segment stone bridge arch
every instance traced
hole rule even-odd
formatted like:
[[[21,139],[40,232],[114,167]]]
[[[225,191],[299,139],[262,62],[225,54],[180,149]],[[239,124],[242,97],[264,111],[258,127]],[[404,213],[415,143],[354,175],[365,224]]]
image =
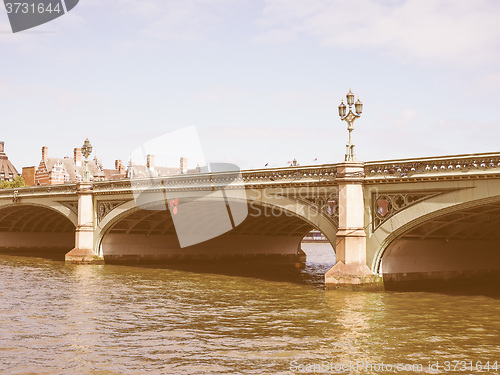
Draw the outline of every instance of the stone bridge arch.
[[[385,275],[386,282],[397,281],[407,278],[451,278],[468,273],[476,273],[480,270],[500,268],[500,237],[494,234],[500,232],[500,181],[496,179],[449,183],[449,192],[436,195],[412,205],[397,213],[382,224],[367,239],[368,263],[373,271]],[[489,221],[488,228],[482,224]],[[483,246],[480,250],[474,248]]]
[[[315,203],[307,200],[275,194],[263,194],[257,190],[247,191],[247,202],[249,209],[249,215],[241,225],[215,239],[192,247],[198,249],[200,253],[205,251],[204,246],[211,247],[220,245],[225,247],[224,240],[228,240],[227,234],[233,237],[241,236],[244,240],[257,240],[261,232],[269,234],[269,238],[260,235],[258,246],[262,246],[263,241],[272,241],[267,246],[267,255],[275,254],[288,255],[296,254],[302,239],[311,229],[320,230],[328,239],[334,248],[336,238],[337,226],[334,218],[321,211]],[[120,222],[134,216],[138,220],[149,218],[168,219],[160,214],[155,214],[154,211],[145,214],[136,204],[133,199],[118,205],[108,212],[100,221],[96,227],[95,244],[95,249],[109,261],[108,251],[111,241],[105,237],[117,232]],[[162,234],[175,234],[172,227]],[[134,231],[129,228],[130,239],[134,239],[130,233]],[[134,256],[130,258],[138,261],[138,257]],[[172,238],[166,242],[172,245]],[[274,250],[269,247],[274,246]],[[284,244],[283,248],[279,247]]]
[[[72,248],[74,244],[74,232],[77,220],[75,212],[58,202],[50,201],[46,201],[40,202],[40,200],[32,201],[24,198],[23,201],[18,203],[6,202],[0,202],[0,250],[14,253],[31,252],[43,254],[44,252],[57,253],[63,258],[64,254]]]
[[[70,201],[67,202],[63,201],[57,201],[50,199],[32,199],[24,198],[19,202],[15,203],[11,201],[0,200],[0,213],[3,208],[12,207],[34,206],[35,207],[46,208],[57,212],[72,222],[76,228],[78,219],[76,209],[77,211],[76,201],[74,204]]]

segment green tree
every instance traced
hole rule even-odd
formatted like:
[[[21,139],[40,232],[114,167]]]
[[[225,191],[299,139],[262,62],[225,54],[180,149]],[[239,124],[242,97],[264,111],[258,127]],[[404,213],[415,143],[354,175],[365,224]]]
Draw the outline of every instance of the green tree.
[[[22,176],[17,176],[16,178],[11,181],[5,180],[1,182],[0,183],[0,187],[1,189],[5,189],[14,188],[23,187],[27,186]]]

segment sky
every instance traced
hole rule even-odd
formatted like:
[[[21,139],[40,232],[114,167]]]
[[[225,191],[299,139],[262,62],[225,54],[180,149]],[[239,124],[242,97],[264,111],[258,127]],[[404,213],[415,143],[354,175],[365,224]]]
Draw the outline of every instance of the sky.
[[[286,166],[294,158],[302,165],[343,162],[348,133],[338,114],[338,106],[349,89],[364,103],[363,115],[355,123],[353,138],[358,160],[364,161],[500,151],[500,2],[494,0],[151,0],[82,0],[71,12],[51,22],[13,35],[4,7],[0,4],[0,139],[4,141],[7,154],[18,170],[25,166],[39,165],[42,146],[48,146],[49,157],[71,156],[88,136],[105,168],[113,168],[115,158],[127,161],[131,152],[160,137],[172,154],[198,143],[178,130],[195,126],[206,161],[235,163],[243,169]],[[188,158],[189,167],[195,167],[195,161]]]

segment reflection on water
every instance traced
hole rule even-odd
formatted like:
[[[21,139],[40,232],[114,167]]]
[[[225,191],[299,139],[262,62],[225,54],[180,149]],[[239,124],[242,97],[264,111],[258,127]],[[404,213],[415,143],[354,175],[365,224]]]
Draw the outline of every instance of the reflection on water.
[[[332,259],[328,258],[326,263],[310,263],[306,270],[297,271],[292,279],[268,280],[260,278],[176,270],[117,266],[75,266],[49,260],[2,255],[0,259],[0,374],[7,374],[257,374],[279,374],[304,373],[307,365],[334,364],[364,361],[375,363],[421,363],[427,366],[429,361],[463,360],[474,361],[500,360],[500,300],[481,296],[457,296],[423,293],[325,291],[321,286],[322,276]],[[333,368],[326,373],[381,373],[364,369],[357,371],[337,371]]]

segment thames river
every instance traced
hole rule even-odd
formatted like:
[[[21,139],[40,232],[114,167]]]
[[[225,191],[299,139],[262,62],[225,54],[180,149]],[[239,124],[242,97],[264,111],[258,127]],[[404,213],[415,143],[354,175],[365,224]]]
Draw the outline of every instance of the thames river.
[[[303,246],[309,256],[306,269],[289,273],[264,270],[258,274],[231,269],[218,272],[207,270],[178,270],[107,265],[101,266],[75,266],[48,259],[0,255],[0,374],[15,374],[274,374],[326,373],[331,374],[419,373],[453,374],[490,373],[497,373],[493,363],[500,365],[500,299],[477,295],[470,296],[417,292],[354,292],[324,289],[322,276],[333,262],[332,250],[320,244]]]

